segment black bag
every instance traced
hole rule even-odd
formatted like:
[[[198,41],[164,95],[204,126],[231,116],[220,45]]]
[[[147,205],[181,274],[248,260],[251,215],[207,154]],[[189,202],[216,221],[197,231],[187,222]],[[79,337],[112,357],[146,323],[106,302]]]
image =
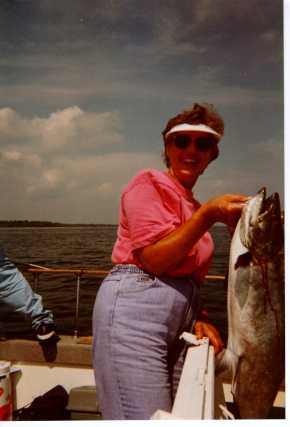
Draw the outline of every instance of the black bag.
[[[20,409],[14,412],[13,420],[18,421],[31,421],[68,420],[70,417],[70,413],[65,409],[67,405],[68,401],[68,394],[64,388],[60,385],[58,385],[53,388],[44,394],[34,399],[30,405],[26,407]]]

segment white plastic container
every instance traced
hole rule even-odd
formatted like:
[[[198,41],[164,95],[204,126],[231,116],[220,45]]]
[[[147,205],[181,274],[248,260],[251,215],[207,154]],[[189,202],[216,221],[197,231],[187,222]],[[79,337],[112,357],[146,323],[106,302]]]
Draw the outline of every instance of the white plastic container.
[[[9,361],[0,361],[0,421],[7,421],[12,420],[12,396],[11,391],[10,370],[10,365],[11,365]]]

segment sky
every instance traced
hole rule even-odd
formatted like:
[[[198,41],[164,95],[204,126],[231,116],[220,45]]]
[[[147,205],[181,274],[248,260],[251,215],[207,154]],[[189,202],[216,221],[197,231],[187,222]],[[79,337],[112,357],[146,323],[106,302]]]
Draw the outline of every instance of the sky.
[[[165,169],[161,156],[163,147],[161,133],[169,119],[196,102],[212,103],[225,119],[225,135],[220,144],[220,157],[211,163],[194,188],[194,195],[202,202],[224,193],[254,194],[264,185],[269,193],[278,191],[284,204],[283,155],[284,126],[283,47],[283,2],[279,0],[57,0],[0,0],[0,185],[1,199],[0,220],[37,220],[70,223],[117,223],[120,193],[131,177],[144,168]]]

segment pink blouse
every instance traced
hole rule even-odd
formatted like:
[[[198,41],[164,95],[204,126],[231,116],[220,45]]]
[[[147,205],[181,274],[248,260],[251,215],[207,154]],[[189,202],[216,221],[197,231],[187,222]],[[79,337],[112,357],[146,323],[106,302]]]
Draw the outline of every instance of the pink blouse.
[[[142,269],[142,265],[134,254],[134,250],[142,248],[154,243],[169,234],[190,218],[200,205],[193,197],[192,192],[184,188],[180,183],[169,176],[167,172],[160,171],[153,169],[145,169],[138,173],[129,183],[122,193],[117,237],[112,254],[112,263],[117,264],[134,264]],[[185,260],[166,274],[170,276],[192,276],[201,282],[207,273],[213,255],[214,245],[210,235],[207,231],[192,248]]]

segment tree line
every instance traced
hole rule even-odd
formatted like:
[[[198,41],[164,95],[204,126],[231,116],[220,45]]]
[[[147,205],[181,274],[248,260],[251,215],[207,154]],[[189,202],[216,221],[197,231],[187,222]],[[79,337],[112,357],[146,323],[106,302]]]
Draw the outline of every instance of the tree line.
[[[75,227],[80,226],[84,227],[101,226],[106,226],[110,227],[115,224],[80,224],[82,223],[67,224],[58,222],[44,221],[39,221],[33,220],[35,221],[25,220],[0,220],[0,227],[6,228],[7,227]]]

